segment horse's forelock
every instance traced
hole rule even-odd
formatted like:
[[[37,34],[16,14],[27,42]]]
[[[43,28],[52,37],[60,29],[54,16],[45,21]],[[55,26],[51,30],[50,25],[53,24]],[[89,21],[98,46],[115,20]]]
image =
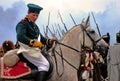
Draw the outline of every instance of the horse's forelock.
[[[91,31],[94,31],[89,25],[86,29],[87,31],[91,33]]]
[[[82,31],[79,36],[80,43],[81,43],[83,47],[84,44],[85,47],[89,47],[89,48],[93,47],[93,44],[91,40],[88,36],[84,30],[84,34],[83,35],[83,31]],[[90,35],[90,34],[89,30],[92,30],[90,29],[87,30],[87,31],[89,35]]]

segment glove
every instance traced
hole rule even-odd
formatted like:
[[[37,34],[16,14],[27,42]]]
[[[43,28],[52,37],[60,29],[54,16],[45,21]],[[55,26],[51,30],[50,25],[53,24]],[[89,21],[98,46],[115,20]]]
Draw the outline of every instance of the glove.
[[[54,41],[55,42],[58,42],[57,38],[52,38],[48,41],[50,42],[48,43],[52,45]]]
[[[36,47],[43,48],[44,46],[42,43],[36,40],[30,40],[30,45],[34,47]]]

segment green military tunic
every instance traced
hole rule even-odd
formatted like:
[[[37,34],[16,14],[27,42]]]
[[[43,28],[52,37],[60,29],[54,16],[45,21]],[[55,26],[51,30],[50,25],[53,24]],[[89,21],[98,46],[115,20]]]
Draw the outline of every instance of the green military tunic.
[[[40,32],[38,26],[34,23],[29,21],[28,18],[26,18],[22,20],[17,24],[16,29],[17,37],[17,41],[19,41],[27,45],[29,45],[31,39],[38,39],[38,38],[40,34],[41,39],[40,37],[40,41],[44,44],[46,44],[47,40],[44,36],[43,38],[43,36]]]

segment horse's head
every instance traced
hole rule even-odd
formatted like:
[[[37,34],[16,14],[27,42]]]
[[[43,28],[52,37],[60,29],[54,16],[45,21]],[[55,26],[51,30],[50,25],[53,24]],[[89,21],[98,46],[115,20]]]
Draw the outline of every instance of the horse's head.
[[[80,42],[82,45],[83,46],[88,47],[92,49],[95,47],[93,46],[107,47],[108,47],[108,44],[94,31],[96,30],[94,30],[90,27],[89,20],[89,16],[88,19],[84,21],[82,21],[82,23],[80,25],[81,30],[79,38],[80,38]]]
[[[104,39],[103,41],[103,37],[99,37],[101,36],[99,35],[94,31],[96,30],[94,30],[90,27],[89,20],[89,16],[88,19],[84,21],[82,21],[82,23],[80,25],[80,31],[81,29],[79,36],[79,38],[81,45],[82,50],[81,57],[82,58],[80,62],[80,68],[81,71],[77,72],[79,73],[78,77],[79,81],[84,80],[82,79],[89,80],[90,80],[91,76],[89,76],[89,72],[92,72],[92,70],[86,71],[88,70],[83,69],[81,70],[82,69],[81,68],[88,67],[92,69],[94,69],[93,76],[95,71],[97,72],[97,71],[99,72],[95,74],[95,75],[99,76],[97,75],[102,76],[98,74],[102,74],[96,69],[99,69],[99,71],[101,67],[96,67],[96,64],[100,64],[98,65],[103,67],[104,68],[106,68],[106,67],[101,65],[104,63],[106,63],[106,58],[107,52],[108,48],[107,50],[108,45],[105,41]],[[86,72],[88,72],[88,78],[87,76],[86,78],[87,74],[85,75],[85,71]],[[96,77],[96,81],[97,81],[98,78],[99,80],[102,78]],[[95,61],[96,59],[96,63]],[[82,78],[81,76],[82,74]],[[84,74],[85,76],[84,78]],[[89,49],[86,49],[87,48]],[[94,78],[95,80],[95,77]]]

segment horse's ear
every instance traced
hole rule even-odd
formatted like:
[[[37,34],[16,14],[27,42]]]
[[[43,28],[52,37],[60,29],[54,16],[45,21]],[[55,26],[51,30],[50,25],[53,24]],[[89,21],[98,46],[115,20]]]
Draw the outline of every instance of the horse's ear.
[[[82,21],[83,24],[85,22],[85,18],[83,18]]]
[[[89,25],[90,15],[91,14],[89,14],[86,21],[86,25]]]

